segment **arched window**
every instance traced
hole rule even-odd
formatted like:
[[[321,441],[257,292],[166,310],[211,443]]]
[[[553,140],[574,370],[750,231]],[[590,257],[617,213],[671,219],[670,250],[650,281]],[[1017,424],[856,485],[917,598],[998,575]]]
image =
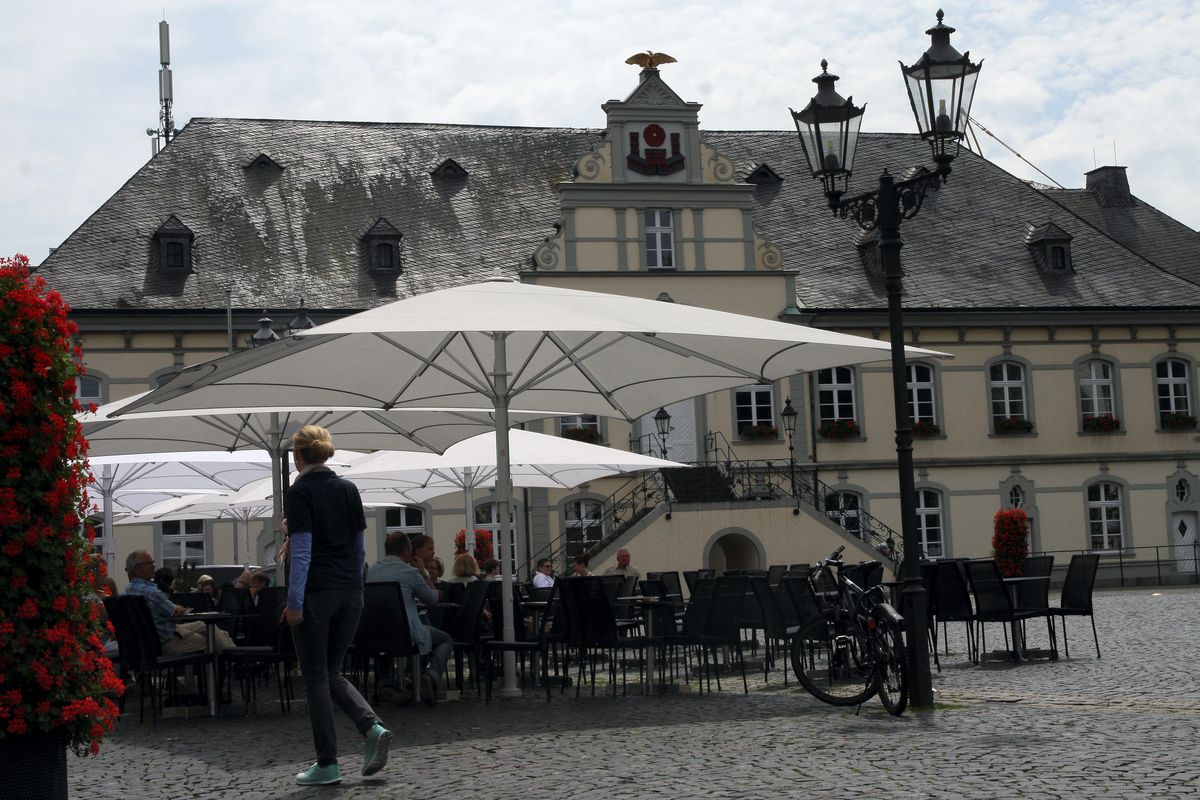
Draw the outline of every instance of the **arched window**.
[[[159,567],[170,567],[177,570],[185,564],[198,565],[208,563],[206,545],[205,521],[201,519],[189,519],[187,520],[165,521],[161,523],[160,550]]]
[[[488,502],[475,505],[475,528],[488,530],[492,535],[495,557],[500,559],[500,523],[497,508],[498,504],[494,502]],[[513,533],[509,545],[512,574],[516,575],[517,564],[516,545],[519,538],[517,527],[517,503],[510,503],[509,510],[510,529]]]
[[[1170,416],[1192,416],[1190,397],[1190,368],[1186,361],[1176,358],[1168,358],[1157,363],[1155,380],[1157,404],[1160,426],[1171,427]]]
[[[103,405],[103,381],[98,377],[91,375],[83,375],[76,378],[76,397],[83,408],[87,409],[90,404]]]
[[[854,372],[852,367],[839,367],[817,371],[818,409],[818,419],[821,423],[857,419]]]
[[[387,508],[385,514],[385,536],[395,532],[403,532],[411,536],[425,533],[425,513],[420,507],[403,506],[396,508]]]
[[[859,514],[861,507],[861,498],[858,493],[849,491],[834,491],[825,496],[825,512],[827,517],[850,533],[861,538],[862,534]]]
[[[1077,375],[1079,390],[1081,412],[1084,419],[1092,417],[1116,416],[1113,374],[1113,366],[1109,362],[1097,359],[1083,361],[1077,368]]]
[[[1022,365],[1014,362],[1002,362],[991,365],[989,369],[991,412],[994,426],[999,430],[1005,423],[1001,420],[1024,420],[1028,419],[1025,371]]]
[[[1020,485],[1015,485],[1010,488],[1008,499],[1009,507],[1015,509],[1021,509],[1025,507],[1026,502],[1025,491]]]
[[[907,391],[909,416],[912,422],[921,422],[937,425],[937,418],[935,376],[933,367],[925,364],[908,364],[907,369]]]

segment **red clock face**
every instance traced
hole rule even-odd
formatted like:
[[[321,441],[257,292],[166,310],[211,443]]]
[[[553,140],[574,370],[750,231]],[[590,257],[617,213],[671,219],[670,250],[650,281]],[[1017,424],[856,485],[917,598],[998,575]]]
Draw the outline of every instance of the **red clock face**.
[[[643,131],[643,139],[646,145],[650,147],[659,147],[665,142],[666,136],[664,129],[657,124],[649,124]]]

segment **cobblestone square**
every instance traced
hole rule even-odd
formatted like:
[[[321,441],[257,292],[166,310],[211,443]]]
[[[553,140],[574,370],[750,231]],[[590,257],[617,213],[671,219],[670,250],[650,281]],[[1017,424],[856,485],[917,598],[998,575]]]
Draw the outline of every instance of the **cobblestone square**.
[[[337,787],[301,788],[291,778],[313,758],[304,704],[281,716],[272,686],[260,692],[259,713],[243,718],[236,703],[223,719],[168,718],[155,725],[137,722],[136,699],[97,759],[69,758],[71,796],[96,800],[137,798],[313,797],[646,798],[709,798],[844,797],[864,791],[881,798],[1033,797],[1064,798],[1188,797],[1200,795],[1200,677],[1195,640],[1200,587],[1098,591],[1095,603],[1102,658],[1097,659],[1087,618],[1070,619],[1071,658],[1014,665],[1004,662],[966,663],[962,624],[949,626],[950,651],[934,680],[940,696],[938,711],[892,718],[873,699],[858,712],[822,705],[791,680],[785,689],[778,671],[765,686],[760,673],[746,696],[739,679],[725,681],[723,693],[666,695],[660,698],[556,695],[551,703],[530,691],[522,700],[484,703],[468,691],[462,701],[441,703],[435,708],[378,708],[395,737],[387,769],[373,778],[359,778],[361,743],[348,723],[340,728],[344,782]],[[1030,646],[1044,646],[1045,629],[1030,623]],[[999,625],[989,626],[989,648],[1004,644]]]

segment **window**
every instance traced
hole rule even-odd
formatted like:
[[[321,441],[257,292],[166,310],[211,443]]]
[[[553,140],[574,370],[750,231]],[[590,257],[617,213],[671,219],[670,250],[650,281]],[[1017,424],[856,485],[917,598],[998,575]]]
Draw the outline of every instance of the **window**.
[[[395,532],[402,532],[411,536],[425,533],[424,512],[421,508],[405,506],[397,508],[388,508],[385,513],[385,536]]]
[[[99,377],[84,375],[76,378],[76,398],[85,410],[90,404],[103,405],[102,395],[103,383]]]
[[[1062,245],[1055,245],[1050,248],[1050,253],[1051,269],[1060,271],[1068,269],[1067,248]]]
[[[1099,482],[1089,486],[1087,490],[1087,508],[1091,550],[1103,551],[1120,550],[1124,544],[1121,486],[1111,482]]]
[[[1109,362],[1093,359],[1084,362],[1078,366],[1077,373],[1079,388],[1081,413],[1083,418],[1107,416],[1115,416],[1113,368]]]
[[[588,414],[559,417],[560,433],[563,437],[594,444],[602,443],[603,439],[603,433],[600,416]]]
[[[674,269],[674,243],[672,213],[671,209],[645,209],[645,218],[646,266],[650,269]]]
[[[1180,359],[1166,359],[1156,364],[1156,382],[1157,404],[1160,424],[1167,415],[1191,415],[1190,402],[1190,379],[1188,363]]]
[[[916,515],[923,556],[927,558],[938,558],[944,556],[944,528],[941,495],[938,491],[925,489],[917,491],[917,500]]]
[[[376,268],[382,270],[389,270],[394,268],[394,252],[393,245],[389,243],[380,243],[376,245]]]
[[[168,521],[161,523],[161,556],[159,560],[159,567],[166,566],[176,570],[185,563],[197,565],[207,563],[205,527],[202,518],[178,521]]]
[[[568,562],[575,557],[584,553],[602,541],[605,533],[602,516],[603,509],[601,501],[585,499],[566,503],[564,508],[565,528],[564,559]]]
[[[818,415],[820,422],[827,422],[856,419],[854,375],[853,369],[848,366],[817,371]]]
[[[907,369],[908,410],[911,422],[921,422],[936,424],[936,410],[934,372],[933,367],[923,364],[908,364]]]
[[[183,269],[186,265],[186,252],[184,244],[177,242],[170,242],[165,245],[165,268],[175,270]]]
[[[859,513],[861,506],[861,498],[857,493],[848,491],[838,491],[827,494],[825,498],[825,512],[827,517],[853,535],[862,537]]]
[[[476,505],[475,510],[475,528],[488,530],[492,535],[495,558],[500,558],[500,527],[496,503],[490,502]],[[517,528],[516,503],[510,503],[509,510],[510,529],[513,535],[509,544],[510,554],[510,567],[513,575],[517,575],[516,543],[519,538]]]
[[[103,521],[103,515],[98,514],[87,518],[92,525],[94,534],[94,539],[92,545],[92,552],[98,556],[103,557],[105,550],[106,539]]]
[[[1019,486],[1015,485],[1009,490],[1008,501],[1009,507],[1013,509],[1023,509],[1026,503],[1024,490]]]
[[[991,413],[994,427],[1000,425],[1002,420],[1014,419],[1023,420],[1027,419],[1027,412],[1024,368],[1019,364],[1010,361],[991,365],[989,372],[990,383]]]
[[[752,385],[735,390],[735,421],[737,435],[744,439],[777,439],[778,431],[774,424],[773,389],[772,385]]]

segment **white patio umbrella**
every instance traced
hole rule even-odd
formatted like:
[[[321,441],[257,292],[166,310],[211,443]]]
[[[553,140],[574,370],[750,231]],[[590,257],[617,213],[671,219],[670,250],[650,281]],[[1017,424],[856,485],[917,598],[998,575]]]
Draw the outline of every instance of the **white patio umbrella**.
[[[291,436],[305,424],[318,424],[330,430],[340,450],[408,450],[442,452],[447,446],[471,435],[495,429],[497,419],[491,411],[472,409],[407,408],[393,412],[333,405],[315,406],[279,405],[279,399],[289,394],[276,388],[267,393],[273,398],[271,404],[211,408],[201,412],[173,412],[151,415],[127,412],[150,393],[139,394],[78,415],[94,463],[98,456],[130,456],[150,451],[215,451],[228,461],[233,453],[253,453],[247,460],[261,459],[267,465],[265,474],[274,476],[274,527],[277,531],[282,513],[283,473],[282,460],[286,457]],[[550,411],[518,411],[513,416],[513,421],[525,421],[563,413]]]
[[[675,303],[498,280],[427,293],[358,313],[262,347],[188,368],[129,408],[138,412],[269,406],[282,394],[298,404],[371,406],[386,410],[410,406],[448,406],[496,410],[498,499],[502,551],[510,537],[508,410],[515,400],[532,407],[572,409],[632,421],[666,403],[747,384],[768,383],[800,372],[889,359],[889,342]],[[502,558],[504,587],[503,639],[514,640],[510,569]],[[504,695],[517,694],[514,656],[506,652]],[[946,355],[917,348],[906,348],[914,357]]]
[[[102,456],[90,456],[88,460],[92,485],[99,490],[105,537],[104,555],[110,569],[115,567],[114,538],[112,534],[115,513],[138,513],[144,506],[171,496],[206,490],[236,490],[250,482],[270,475],[270,457],[266,452],[254,451],[233,453],[182,451],[166,453],[160,452]]]
[[[418,503],[443,494],[464,491],[466,550],[473,550],[473,492],[477,489],[495,487],[498,471],[495,431],[475,436],[451,446],[440,456],[388,451],[382,451],[367,456],[342,475],[359,485],[360,491],[394,489],[410,503]],[[684,464],[556,436],[515,429],[509,432],[510,449],[509,458],[511,483],[514,487],[567,489],[608,476],[648,470],[689,466]]]

